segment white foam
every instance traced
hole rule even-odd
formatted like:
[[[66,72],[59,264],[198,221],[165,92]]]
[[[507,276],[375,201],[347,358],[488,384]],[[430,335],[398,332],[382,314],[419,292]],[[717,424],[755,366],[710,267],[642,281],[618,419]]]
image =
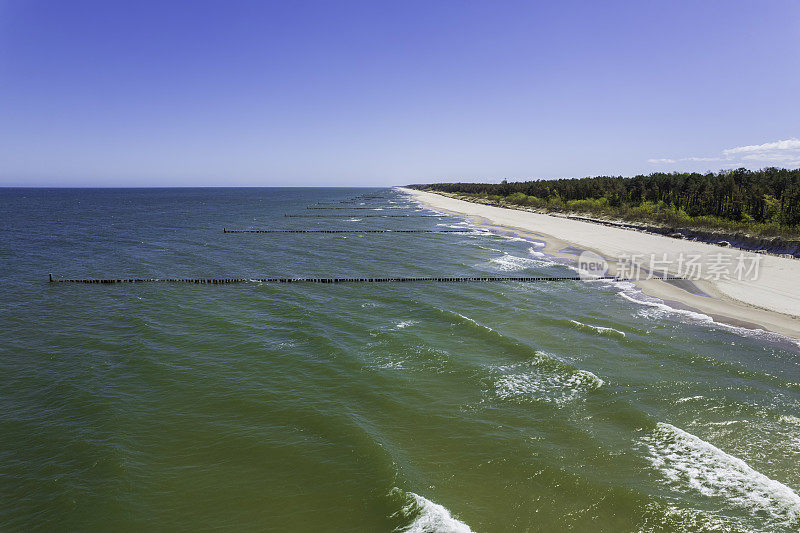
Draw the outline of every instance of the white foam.
[[[533,367],[522,372],[513,371],[507,373],[495,381],[495,393],[499,398],[507,400],[526,401],[541,401],[560,405],[571,401],[586,392],[598,389],[603,385],[604,381],[591,372],[584,370],[560,373],[540,368]],[[519,367],[499,367],[501,371],[515,370]]]
[[[659,310],[667,314],[676,314],[701,322],[706,322],[710,323],[714,322],[713,318],[708,315],[689,310],[673,308],[659,300],[648,298],[650,297],[640,298],[635,298],[626,291],[622,291],[618,294],[623,298],[633,303],[654,308]]]
[[[557,265],[564,266],[564,263],[556,261],[553,256],[541,251],[540,247],[533,246],[528,249],[528,253],[533,257],[545,264],[552,265]]]
[[[401,370],[405,368],[404,365],[405,361],[401,360],[395,361],[389,361],[375,365],[375,368],[382,369],[388,369]]]
[[[728,426],[741,423],[743,422],[740,420],[728,420],[726,421],[710,422],[706,422],[707,425],[712,426]]]
[[[681,398],[677,400],[676,399],[676,403],[683,403],[704,398],[704,396],[700,395],[695,395],[697,396],[685,397]]]
[[[722,500],[726,506],[746,511],[750,515],[759,517],[767,528],[790,528],[796,531],[800,525],[800,496],[787,486],[766,476],[755,470],[742,460],[727,453],[698,437],[669,424],[658,423],[656,430],[641,440],[648,453],[648,459],[663,475],[665,484],[680,492],[690,489],[706,496]]]
[[[569,320],[578,330],[594,332],[599,335],[620,338],[625,338],[627,333],[614,329],[614,328],[585,324],[575,320]]]
[[[363,220],[361,218],[351,218],[349,219],[346,220],[348,221],[354,222],[361,221]]]
[[[732,527],[731,520],[716,516],[711,512],[688,508],[680,508],[676,506],[667,504],[653,502],[646,505],[646,509],[661,519],[662,525],[658,530],[695,531],[739,531],[740,528]],[[655,529],[640,529],[639,532],[650,531]]]
[[[412,492],[407,492],[408,504],[402,508],[401,513],[404,517],[414,520],[408,525],[397,530],[407,533],[472,533],[471,528],[466,524],[453,517],[449,510],[443,506]]]
[[[536,247],[543,247],[547,244],[545,242],[533,239],[529,237],[522,237],[517,235],[493,232],[490,228],[481,228],[487,235],[491,235],[495,237],[501,238],[507,241],[514,242],[523,242],[531,244]]]
[[[779,418],[780,421],[784,423],[800,426],[800,418],[790,415],[781,415]]]
[[[788,343],[800,348],[800,342],[787,336],[761,329],[754,329],[731,325],[715,321],[711,316],[690,310],[674,308],[657,298],[648,296],[641,292],[633,283],[613,281],[609,282],[621,289],[618,293],[621,297],[633,303],[644,306],[650,309],[640,311],[639,315],[647,318],[659,320],[671,315],[684,318],[691,322],[706,324],[732,332],[744,337],[770,340],[775,342]]]
[[[515,242],[530,242],[530,240],[521,237],[513,236],[501,235],[497,235],[498,236],[508,241]],[[494,235],[496,235],[490,232],[487,232],[487,234]]]
[[[418,321],[414,320],[406,320],[400,322],[395,325],[395,329],[403,329],[409,326],[414,325],[418,323]]]
[[[502,256],[490,259],[490,261],[495,269],[502,271],[518,271],[527,269],[535,266],[539,266],[551,264],[550,262],[534,259],[514,256],[505,252]]]
[[[459,313],[455,312],[456,315],[480,328],[493,333],[497,333],[495,330],[490,327],[485,325],[478,322],[473,319]]]

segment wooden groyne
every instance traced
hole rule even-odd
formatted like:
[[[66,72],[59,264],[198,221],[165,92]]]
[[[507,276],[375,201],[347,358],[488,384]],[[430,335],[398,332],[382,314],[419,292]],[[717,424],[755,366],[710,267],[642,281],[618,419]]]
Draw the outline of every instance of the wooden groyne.
[[[358,198],[354,198],[350,200],[340,200],[337,202],[314,202],[313,206],[314,205],[323,205],[346,204],[353,204],[358,203],[363,201],[362,199]]]
[[[223,233],[263,233],[270,234],[275,233],[279,234],[284,233],[294,234],[299,233],[345,234],[400,233],[430,233],[434,234],[457,233],[470,233],[473,231],[468,229],[460,230],[456,229],[442,230],[407,229],[391,230],[313,230],[306,229],[288,230],[256,229],[231,229],[223,228]]]
[[[253,282],[262,283],[316,283],[320,284],[361,283],[456,283],[475,282],[486,283],[521,282],[526,283],[545,282],[588,281],[602,280],[617,281],[631,281],[626,278],[619,278],[611,276],[606,276],[590,279],[585,279],[577,276],[557,277],[548,276],[542,277],[388,277],[366,278],[312,278],[308,277],[294,278],[273,277],[269,278],[113,278],[91,279],[64,279],[56,278],[50,273],[49,283],[111,284],[130,283],[177,283],[200,284],[224,284]],[[657,279],[675,280],[684,278],[670,277],[662,278]]]
[[[362,218],[366,217],[375,218],[416,218],[423,217],[443,218],[447,215],[429,215],[425,214],[419,215],[415,215],[405,214],[401,215],[381,214],[352,214],[348,215],[344,214],[285,214],[284,217],[303,218],[328,218],[332,217],[351,218]]]

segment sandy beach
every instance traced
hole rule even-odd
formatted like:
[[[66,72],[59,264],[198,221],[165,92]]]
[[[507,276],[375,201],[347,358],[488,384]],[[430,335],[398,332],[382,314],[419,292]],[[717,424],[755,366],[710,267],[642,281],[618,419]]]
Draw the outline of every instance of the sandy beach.
[[[576,259],[582,250],[591,251],[603,257],[609,264],[609,273],[617,275],[624,267],[619,258],[634,257],[644,263],[653,254],[660,259],[666,253],[671,262],[662,264],[671,275],[680,275],[680,266],[675,258],[701,256],[705,259],[721,256],[733,262],[745,260],[750,267],[757,261],[757,275],[712,277],[684,283],[671,282],[658,279],[643,279],[634,282],[645,294],[658,298],[673,307],[695,311],[712,317],[715,321],[730,325],[770,331],[800,339],[800,261],[771,255],[746,253],[739,250],[693,241],[683,240],[540,213],[483,205],[423,191],[401,188],[405,192],[432,209],[462,216],[485,228],[513,232],[523,237],[533,238],[547,243],[542,251],[557,257]]]

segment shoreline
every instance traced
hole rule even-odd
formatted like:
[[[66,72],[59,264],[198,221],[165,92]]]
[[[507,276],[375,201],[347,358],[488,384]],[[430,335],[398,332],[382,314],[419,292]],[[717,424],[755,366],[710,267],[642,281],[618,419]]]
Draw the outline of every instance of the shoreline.
[[[576,213],[559,211],[548,211],[544,209],[532,209],[511,203],[485,201],[478,197],[473,198],[468,195],[438,191],[424,191],[477,204],[536,213],[568,219],[578,220],[636,231],[717,245],[723,242],[729,247],[760,254],[800,259],[800,240],[782,236],[773,236],[751,235],[738,231],[700,227],[673,225],[637,220],[628,220],[620,218],[605,218],[581,212]]]
[[[396,187],[431,209],[467,218],[477,225],[490,230],[513,233],[523,238],[539,240],[545,243],[541,251],[558,258],[574,261],[582,251],[594,252],[606,260],[613,275],[621,268],[617,260],[620,256],[646,253],[697,254],[708,256],[730,249],[702,242],[682,240],[579,220],[470,202],[435,193]],[[672,308],[707,315],[716,322],[733,327],[767,331],[800,340],[800,282],[800,263],[796,260],[759,253],[759,277],[753,280],[723,279],[719,280],[692,280],[686,283],[672,283],[659,279],[630,280],[645,295],[659,299]],[[735,250],[748,256],[756,255]]]

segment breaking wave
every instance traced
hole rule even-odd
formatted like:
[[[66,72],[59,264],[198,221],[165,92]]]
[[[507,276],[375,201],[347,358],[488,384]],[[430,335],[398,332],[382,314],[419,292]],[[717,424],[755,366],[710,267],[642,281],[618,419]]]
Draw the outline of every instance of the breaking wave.
[[[545,261],[538,259],[514,256],[505,252],[502,256],[489,259],[493,269],[505,272],[526,270],[533,267],[537,267],[555,264],[549,261]]]
[[[507,354],[525,359],[519,362],[507,365],[493,365],[486,367],[489,373],[486,392],[500,399],[519,403],[534,402],[542,402],[560,405],[574,400],[588,392],[598,389],[605,384],[603,380],[591,372],[577,368],[553,355],[543,352],[457,312],[436,308],[443,315],[458,319],[461,326],[467,327],[493,341],[497,347]]]
[[[719,501],[719,505],[743,511],[757,519],[768,529],[783,528],[797,530],[800,525],[800,497],[789,487],[758,472],[742,460],[727,453],[694,435],[669,424],[658,423],[656,429],[642,440],[649,462],[660,471],[667,486],[679,492],[684,492],[688,489]]]
[[[570,322],[577,330],[594,333],[598,335],[615,338],[625,338],[626,336],[625,332],[614,329],[614,328],[585,324],[575,320],[570,320]]]
[[[404,493],[406,503],[396,515],[411,521],[408,525],[395,530],[406,533],[472,533],[471,528],[466,524],[453,517],[450,511],[443,506],[412,492]],[[392,494],[403,493],[398,487],[392,490]]]
[[[777,342],[784,345],[788,344],[796,348],[800,348],[800,342],[784,335],[760,329],[754,329],[730,325],[716,321],[709,315],[691,310],[672,307],[660,299],[646,295],[630,282],[610,281],[606,283],[616,286],[619,290],[618,295],[629,302],[649,308],[640,311],[638,315],[652,319],[662,319],[671,316],[678,316],[690,322],[709,325],[732,332],[741,336]]]
[[[519,402],[529,401],[550,403],[561,405],[572,401],[585,393],[599,389],[605,382],[590,371],[570,368],[569,365],[562,364],[563,368],[559,371],[539,366],[534,362],[494,368],[501,374],[493,385],[496,396],[504,400],[511,400]]]

